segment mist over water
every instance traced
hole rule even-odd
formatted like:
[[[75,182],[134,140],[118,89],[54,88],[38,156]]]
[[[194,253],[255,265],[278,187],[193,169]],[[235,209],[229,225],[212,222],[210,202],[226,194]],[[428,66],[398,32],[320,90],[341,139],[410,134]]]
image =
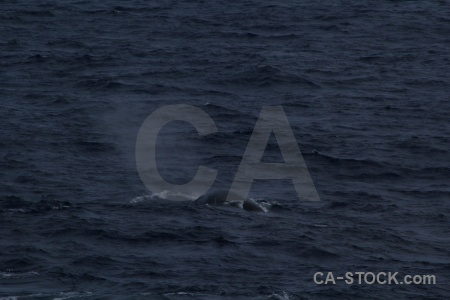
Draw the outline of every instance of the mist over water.
[[[450,135],[448,116],[450,109],[450,4],[446,1],[421,2],[415,1],[267,1],[230,3],[222,1],[127,1],[11,1],[0,4],[0,299],[322,299],[333,298],[358,299],[417,298],[446,299],[449,295]],[[321,200],[316,203],[299,201],[291,180],[256,180],[249,197],[274,205],[267,213],[253,213],[231,206],[193,205],[198,194],[180,195],[148,191],[138,175],[135,159],[136,137],[145,119],[158,108],[175,104],[189,104],[200,108],[213,118],[218,132],[201,137],[187,122],[173,122],[164,127],[157,139],[157,164],[163,179],[176,184],[189,182],[200,165],[219,171],[213,189],[229,189],[263,106],[283,106]],[[343,276],[346,271],[387,272],[436,275],[437,285],[316,285],[312,276],[319,271]],[[275,138],[271,136],[262,161],[284,162]]]

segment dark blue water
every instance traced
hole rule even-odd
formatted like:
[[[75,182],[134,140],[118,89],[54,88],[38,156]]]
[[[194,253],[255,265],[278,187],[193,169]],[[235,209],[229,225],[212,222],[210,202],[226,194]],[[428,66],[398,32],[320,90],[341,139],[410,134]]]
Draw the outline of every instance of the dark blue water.
[[[126,1],[1,1],[0,10],[0,299],[337,299],[448,299],[450,295],[450,152],[450,3],[446,1]],[[187,104],[200,107],[214,119],[219,132],[200,138],[191,125],[178,121],[165,127],[158,141],[157,163],[164,178],[173,183],[184,183],[194,176],[200,164],[220,171],[214,188],[229,188],[263,105],[283,106],[321,199],[320,203],[299,201],[290,180],[254,181],[250,196],[276,205],[266,213],[254,213],[231,207],[197,206],[166,193],[152,194],[140,180],[135,163],[136,134],[145,118],[156,109],[171,104]],[[312,276],[319,271],[343,276],[345,272],[398,272],[402,275],[435,274],[437,285],[315,284]],[[264,160],[282,161],[275,139],[271,139]]]

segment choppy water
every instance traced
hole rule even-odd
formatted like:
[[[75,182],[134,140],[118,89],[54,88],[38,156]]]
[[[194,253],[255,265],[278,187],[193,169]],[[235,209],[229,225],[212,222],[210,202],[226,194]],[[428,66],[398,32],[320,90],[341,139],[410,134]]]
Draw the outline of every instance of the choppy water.
[[[2,1],[0,8],[0,299],[108,299],[112,298],[173,299],[359,299],[418,298],[447,299],[450,294],[450,202],[450,128],[448,118],[450,107],[450,3],[446,1],[137,1],[40,1]],[[227,188],[231,183],[261,108],[265,105],[283,105],[322,202],[300,202],[290,181],[256,181],[250,196],[279,204],[266,214],[224,207],[195,206],[189,201],[169,201],[171,194],[150,195],[139,178],[134,161],[136,135],[145,117],[161,106],[179,103],[194,105],[206,111],[214,119],[219,132],[200,139],[191,126],[178,122],[167,126],[158,143],[158,163],[163,177],[179,184],[194,176],[200,164],[220,171],[215,188]],[[340,276],[347,271],[396,272],[403,274],[436,274],[438,285],[316,285],[312,280],[316,271],[333,271]],[[269,161],[282,160],[274,139],[264,157]]]

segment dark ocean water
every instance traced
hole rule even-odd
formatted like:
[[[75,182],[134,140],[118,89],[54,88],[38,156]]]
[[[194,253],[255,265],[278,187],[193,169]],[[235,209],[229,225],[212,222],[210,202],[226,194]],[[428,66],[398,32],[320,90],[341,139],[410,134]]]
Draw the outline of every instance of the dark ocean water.
[[[450,1],[109,1],[0,1],[0,299],[338,299],[448,299],[450,295],[450,119]],[[201,138],[185,121],[168,124],[158,138],[157,163],[164,178],[173,183],[184,183],[194,176],[200,164],[220,171],[214,188],[229,188],[263,105],[283,106],[321,199],[320,203],[299,201],[290,180],[254,181],[250,197],[276,204],[268,213],[254,213],[231,207],[196,206],[187,199],[176,202],[170,193],[151,194],[140,180],[135,163],[135,140],[142,122],[156,109],[173,103],[198,106],[209,114],[218,126],[218,132]],[[398,272],[402,275],[435,274],[437,285],[315,284],[312,276],[319,271],[343,276],[345,272]],[[275,140],[271,139],[264,160],[283,161]]]

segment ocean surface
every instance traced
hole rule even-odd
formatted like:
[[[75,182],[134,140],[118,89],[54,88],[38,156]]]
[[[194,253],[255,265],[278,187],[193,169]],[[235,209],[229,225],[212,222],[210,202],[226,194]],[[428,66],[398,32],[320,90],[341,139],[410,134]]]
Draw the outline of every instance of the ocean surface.
[[[450,299],[450,1],[437,1],[283,1],[112,1],[11,0],[0,3],[0,299],[275,299]],[[161,131],[157,141],[157,164],[162,177],[173,184],[188,183],[200,165],[219,171],[213,189],[229,189],[263,106],[283,106],[321,200],[317,202],[300,201],[290,180],[255,180],[249,196],[272,207],[264,214],[226,206],[194,205],[191,201],[201,195],[148,191],[138,175],[135,159],[136,136],[146,117],[159,108],[175,104],[195,105],[212,117],[218,132],[200,137],[193,126],[183,121],[170,122]],[[399,272],[399,276],[430,274],[436,275],[436,285],[337,284],[317,285],[313,279],[315,272],[332,272],[337,276],[355,272]],[[262,160],[266,162],[284,162],[276,140],[271,137]]]

